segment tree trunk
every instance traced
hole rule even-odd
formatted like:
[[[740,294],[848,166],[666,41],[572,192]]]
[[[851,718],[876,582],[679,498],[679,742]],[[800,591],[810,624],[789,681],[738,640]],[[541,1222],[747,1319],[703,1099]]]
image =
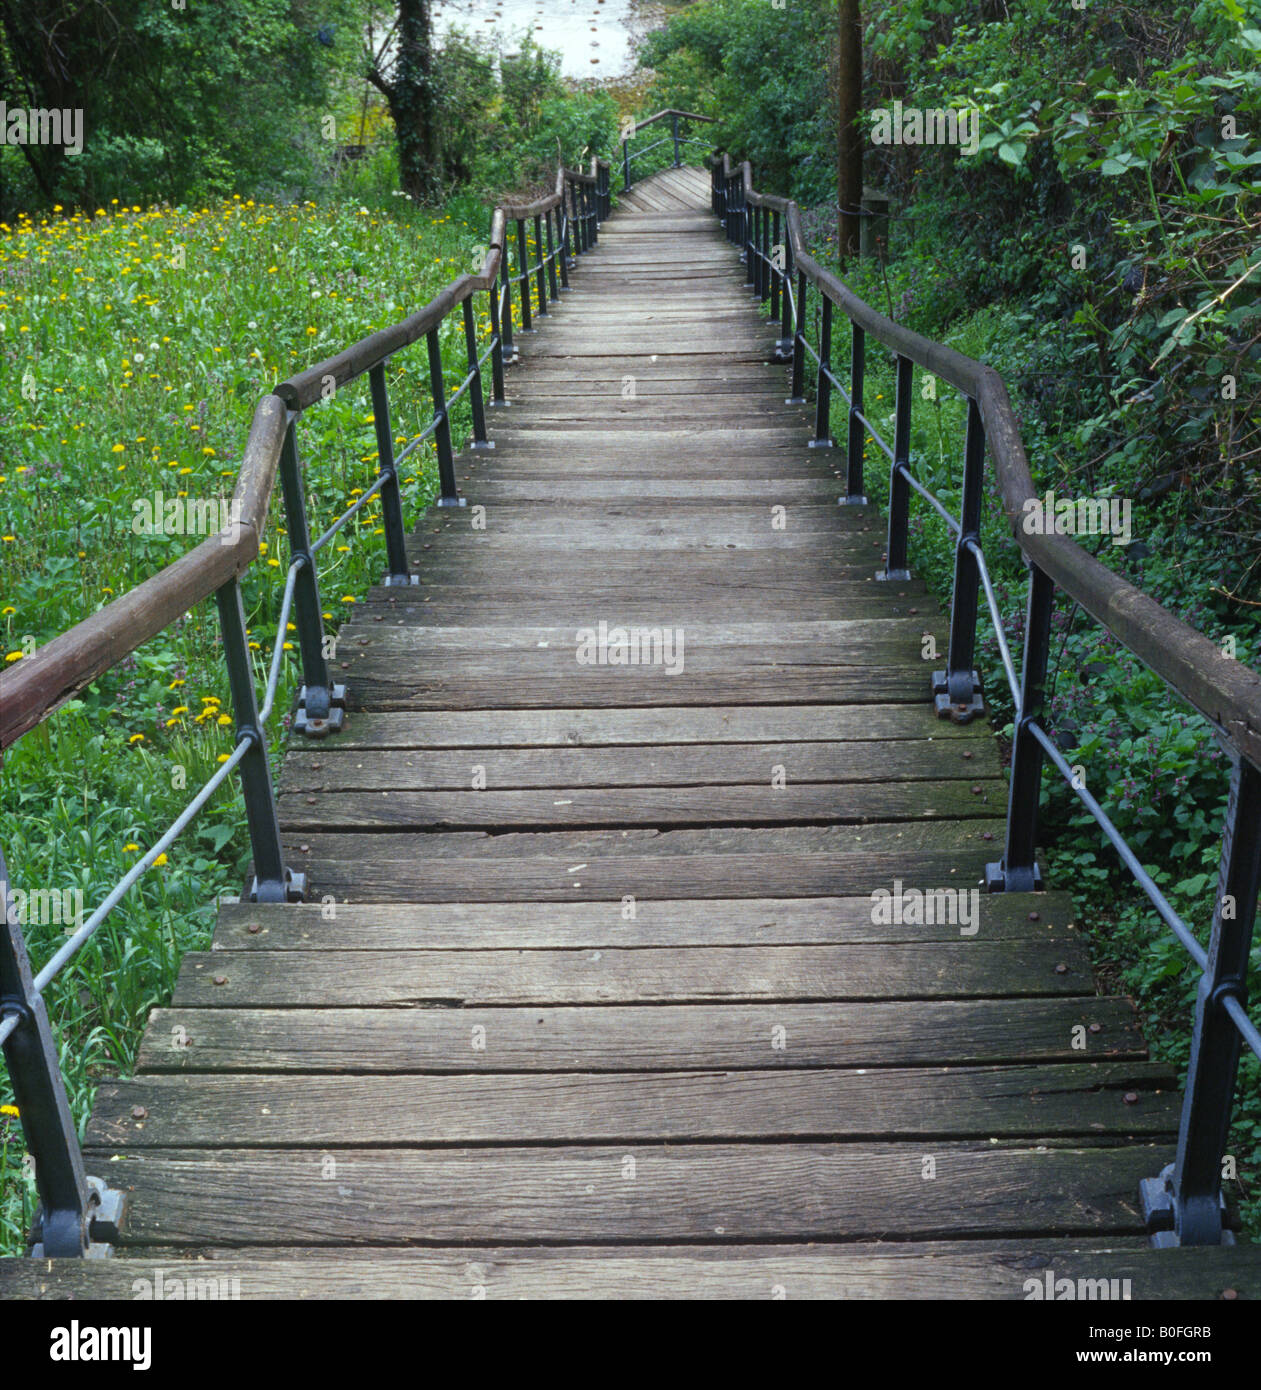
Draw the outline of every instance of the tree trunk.
[[[433,86],[430,0],[399,0],[399,51],[387,97],[397,136],[402,189],[418,201],[432,201],[440,191],[439,147]]]
[[[860,210],[862,198],[862,133],[859,126],[862,104],[862,32],[860,14],[860,0],[838,0],[837,177],[839,219],[838,226],[838,248],[843,258],[858,255],[860,236]]]

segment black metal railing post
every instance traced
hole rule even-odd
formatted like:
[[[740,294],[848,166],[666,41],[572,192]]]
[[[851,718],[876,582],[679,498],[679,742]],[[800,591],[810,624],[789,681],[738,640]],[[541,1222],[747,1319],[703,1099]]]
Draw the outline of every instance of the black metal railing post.
[[[79,1141],[60,1069],[58,1050],[42,995],[36,989],[18,913],[3,855],[0,851],[0,1024],[7,1032],[2,1047],[27,1150],[34,1163],[34,1177],[40,1206],[35,1218],[33,1254],[42,1257],[75,1257],[107,1253],[107,1243],[116,1239],[123,1210],[123,1195],[86,1175]]]
[[[542,232],[542,216],[537,214],[534,218],[534,232],[535,248],[538,259],[536,271],[536,279],[538,298],[538,317],[546,316],[548,312],[548,291],[546,275],[547,268],[544,250],[544,238]]]
[[[565,208],[563,193],[555,211],[557,220],[558,257],[561,290],[569,289],[570,240],[569,221]]]
[[[782,247],[780,241],[780,227],[781,219],[779,211],[771,210],[771,242],[769,248],[770,265],[771,269],[769,307],[771,319],[778,320],[780,313],[780,296],[781,292],[780,279],[783,268],[781,263]]]
[[[1043,717],[1049,657],[1054,591],[1053,580],[1037,566],[1031,563],[1021,675],[1020,699],[1014,722],[1005,846],[1001,861],[986,864],[985,885],[988,891],[1021,892],[1039,891],[1042,887],[1042,877],[1036,856],[1039,804],[1044,756],[1043,745],[1033,733]]]
[[[290,561],[302,560],[295,582],[293,607],[299,642],[303,679],[293,724],[294,732],[319,739],[344,727],[345,686],[332,681],[329,673],[315,561],[311,551],[302,472],[296,441],[297,416],[290,418],[281,450],[280,470]],[[278,631],[276,640],[283,643],[286,634]]]
[[[385,362],[381,362],[370,369],[369,374],[374,423],[378,450],[378,470],[384,480],[379,492],[389,568],[381,581],[388,586],[411,586],[419,583],[419,576],[411,573],[406,552],[405,533],[400,490],[394,456],[394,449]]]
[[[492,282],[489,289],[489,313],[493,343],[491,360],[492,374],[492,394],[488,405],[495,407],[509,405],[505,390],[504,353],[505,340],[501,332],[499,309],[500,292],[498,276]],[[506,257],[505,251],[501,255],[501,267]]]
[[[820,292],[821,303],[819,361],[816,379],[816,404],[814,437],[809,441],[809,448],[831,448],[835,445],[830,432],[830,416],[832,384],[830,374],[831,365],[832,321],[833,304],[827,294]]]
[[[677,114],[672,114],[673,164],[674,168],[680,168],[680,152],[679,119]]]
[[[479,361],[475,313],[471,296],[464,300],[462,307],[469,380],[469,395],[473,426],[473,439],[468,448],[474,450],[487,451],[495,447],[488,437],[485,416],[481,366]]]
[[[742,210],[741,239],[741,258],[744,262],[746,271],[745,288],[755,290],[757,281],[757,259],[755,237],[757,207],[755,203],[751,208],[746,204]]]
[[[805,325],[807,306],[807,280],[804,272],[798,272],[798,278],[795,311],[792,316],[792,360],[790,394],[786,404],[804,404]]]
[[[510,259],[511,237],[505,231],[505,239],[500,262],[500,286],[496,292],[497,300],[502,297],[502,316],[496,308],[495,318],[501,331],[501,353],[502,361],[510,364],[516,360],[518,353],[513,339],[512,282]]]
[[[914,361],[898,353],[896,371],[895,429],[893,455],[891,462],[888,513],[888,533],[885,569],[877,573],[876,578],[886,580],[906,580],[910,578],[907,559],[910,486],[901,469],[909,467]]]
[[[549,298],[554,302],[559,300],[559,291],[556,261],[556,253],[553,235],[553,209],[548,209],[545,215],[546,235],[546,260],[548,275]]]
[[[978,403],[969,397],[965,443],[960,530],[956,545],[954,581],[952,596],[949,648],[945,670],[933,672],[932,687],[936,714],[963,723],[984,712],[980,676],[973,667],[980,586],[979,562],[973,547],[980,547],[980,530],[984,485],[985,447],[984,427]]]
[[[248,742],[248,750],[242,757],[239,768],[254,864],[254,877],[246,896],[250,902],[277,903],[301,901],[306,885],[306,875],[285,866],[264,731],[259,715],[253,666],[249,651],[240,582],[234,577],[215,591],[238,744]],[[283,633],[277,633],[277,641],[283,640]]]
[[[780,337],[776,346],[776,354],[781,361],[788,361],[793,349],[793,322],[792,287],[795,263],[790,240],[786,235],[783,248],[784,264],[782,274],[780,316]]]
[[[1223,850],[1206,967],[1198,987],[1194,1026],[1175,1161],[1157,1177],[1141,1183],[1142,1205],[1154,1246],[1233,1244],[1233,1236],[1225,1227],[1225,1207],[1221,1188],[1241,1046],[1239,1031],[1227,1008],[1230,1003],[1242,1011],[1247,1005],[1247,974],[1261,878],[1261,770],[1235,753],[1223,835]]]
[[[466,505],[465,499],[459,495],[455,474],[450,421],[445,399],[445,390],[439,333],[439,329],[436,325],[426,334],[434,415],[436,423],[435,436],[439,469],[440,495],[435,505],[441,507],[457,507]]]
[[[525,223],[523,218],[516,219],[520,289],[521,333],[532,333],[532,295]]]
[[[865,425],[861,417],[864,410],[865,388],[865,331],[855,322],[851,321],[850,404],[847,420],[847,494],[843,501],[848,504],[865,505],[867,500],[864,490],[865,486],[864,453]],[[829,301],[825,313],[831,311]]]
[[[628,193],[631,187],[630,172],[630,161],[628,145],[628,138],[622,139],[622,151],[623,173],[624,184],[623,192]]]

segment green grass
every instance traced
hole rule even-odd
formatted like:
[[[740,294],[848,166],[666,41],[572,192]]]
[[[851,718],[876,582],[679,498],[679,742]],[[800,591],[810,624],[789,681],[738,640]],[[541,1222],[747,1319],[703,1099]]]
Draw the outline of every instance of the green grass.
[[[195,546],[198,537],[134,534],[137,499],[230,497],[255,404],[275,383],[416,310],[457,275],[480,266],[486,226],[465,200],[435,212],[398,197],[376,205],[276,206],[239,198],[200,208],[119,206],[0,225],[0,657],[12,665]],[[14,888],[79,889],[86,916],[168,826],[233,745],[214,604],[207,601],[134,653],[7,751],[0,797],[0,841]],[[208,946],[217,896],[240,892],[249,850],[238,784],[230,779],[161,863],[148,872],[46,994],[77,1123],[84,1125],[99,1077],[130,1074],[147,1013],[169,998],[183,951]],[[365,378],[310,410],[298,425],[312,535],[318,535],[376,476],[376,443]],[[330,633],[386,568],[379,502],[375,498],[320,555],[320,587]],[[273,649],[287,553],[278,486],[263,555],[242,581],[260,690]],[[32,1212],[34,1189],[17,1121],[0,1114],[0,1251],[20,1251]],[[392,359],[389,370],[395,439],[412,439],[429,420],[428,366],[423,342]],[[402,483],[405,521],[412,525],[437,490],[432,443],[411,455]],[[465,374],[461,319],[457,313],[442,328],[448,393]],[[58,946],[64,927],[54,923],[24,928],[36,970]],[[287,711],[298,682],[293,654],[284,665],[276,710]],[[467,396],[452,414],[457,448],[469,429]],[[279,757],[287,714],[271,729],[272,759]],[[477,296],[482,346],[488,341],[486,296]],[[6,1076],[0,1083],[0,1105],[13,1103]]]

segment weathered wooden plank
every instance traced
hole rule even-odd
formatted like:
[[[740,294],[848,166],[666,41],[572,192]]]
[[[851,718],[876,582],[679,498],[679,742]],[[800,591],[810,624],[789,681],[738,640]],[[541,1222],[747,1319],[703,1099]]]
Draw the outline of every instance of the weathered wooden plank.
[[[637,497],[668,499],[676,504],[733,502],[742,503],[753,497],[784,505],[818,500],[836,503],[845,490],[833,475],[808,478],[725,480],[702,478],[643,479],[636,482],[617,477],[565,480],[565,498],[576,502],[615,501]],[[556,505],[557,488],[554,468],[529,471],[522,467],[508,480],[490,475],[473,480],[465,477],[466,486],[475,488],[474,503],[539,502]],[[461,476],[467,472],[460,460]]]
[[[678,603],[683,604],[690,592],[717,589],[731,593],[731,573],[737,563],[746,593],[762,593],[765,585],[800,593],[802,574],[813,569],[819,583],[864,583],[872,580],[882,564],[883,543],[871,542],[867,560],[861,547],[854,547],[848,558],[820,548],[805,565],[800,547],[774,546],[741,549],[737,557],[725,548],[656,548],[648,565],[637,552],[596,547],[572,548],[562,543],[546,544],[538,542],[513,549],[482,547],[474,543],[435,549],[436,540],[426,552],[422,540],[412,564],[421,583],[442,587],[503,582],[507,577],[527,583],[534,573],[537,583],[548,585],[582,582],[583,587],[605,583],[627,584],[638,571],[649,594],[673,580]],[[570,602],[579,594],[570,589]],[[511,584],[504,584],[504,592],[511,592]]]
[[[749,439],[747,432],[734,422],[723,428],[652,428],[646,425],[638,429],[567,430],[553,429],[548,432],[553,454],[565,457],[566,470],[576,461],[571,457],[577,447],[587,450],[611,449],[619,454],[637,449],[646,455],[656,452],[663,471],[668,473],[670,461],[660,458],[661,451],[674,448],[686,451],[689,457],[734,457],[769,451],[803,454],[802,464],[808,465],[820,456],[807,453],[808,435],[800,428],[786,425],[777,429],[760,431],[754,439]],[[497,464],[508,457],[517,443],[530,443],[531,433],[506,419],[495,432]]]
[[[478,779],[489,790],[540,788],[710,787],[725,785],[768,786],[779,768],[787,784],[975,780],[1000,774],[997,751],[991,742],[974,751],[947,740],[905,740],[889,745],[878,742],[719,744],[706,746],[646,745],[634,749],[557,747],[548,749],[510,750],[495,747],[409,752],[394,750],[353,754],[335,743],[304,758],[297,749],[285,761],[278,788],[285,793],[387,790],[394,791],[467,789]]]
[[[418,858],[464,857],[501,858],[506,856],[615,857],[693,858],[697,856],[803,854],[885,854],[907,860],[907,881],[924,882],[914,872],[916,861],[937,850],[964,856],[985,851],[987,836],[1004,827],[1004,819],[984,823],[916,822],[856,827],[823,825],[749,829],[733,827],[658,830],[646,828],[552,832],[507,832],[493,835],[478,831],[379,834],[373,837],[377,860],[413,862]],[[335,853],[339,847],[353,852],[364,843],[354,838],[332,835],[312,838],[312,847]],[[858,892],[868,893],[873,885],[867,882]]]
[[[869,894],[850,898],[784,898],[755,900],[535,903],[531,902],[424,904],[286,904],[221,903],[213,942],[214,950],[388,950],[498,948],[535,949],[598,947],[843,944],[869,942],[956,940],[960,926],[947,914],[932,914],[933,921],[875,921]],[[1075,932],[1071,899],[1062,893],[1036,895],[981,894],[976,901],[975,938],[986,940],[1064,939]]]
[[[433,535],[467,537],[477,542],[489,535],[571,540],[577,536],[644,536],[673,534],[724,539],[732,535],[775,539],[786,534],[812,534],[841,542],[857,538],[871,544],[875,527],[862,524],[853,511],[828,502],[788,507],[780,502],[748,506],[728,504],[710,507],[606,501],[595,507],[581,504],[567,505],[564,511],[540,505],[486,507],[482,515],[453,517],[449,511],[439,517],[425,518],[416,529],[416,536]]]
[[[689,370],[670,375],[659,369],[636,375],[635,388],[638,402],[650,397],[671,410],[687,410],[695,402],[698,391],[704,391],[704,401],[715,409],[736,410],[740,400],[780,402],[786,397],[788,384],[783,367],[746,366],[742,371],[710,376],[699,382]],[[509,369],[506,384],[511,398],[518,388],[526,394],[514,396],[512,408],[530,414],[535,406],[545,407],[572,401],[578,409],[587,399],[609,405],[626,404],[622,395],[625,383],[621,376],[592,374],[577,384],[568,372],[548,369],[543,363],[532,364],[527,372]]]
[[[718,947],[522,951],[302,952],[201,952],[185,954],[173,998],[175,1006],[366,1007],[721,1002],[725,1001],[931,999],[1082,994],[1091,991],[1090,967],[1082,944],[1075,940],[1019,942],[958,939],[948,942],[840,946]]]
[[[1002,845],[1001,821],[905,822],[897,825],[760,827],[756,828],[523,832],[488,835],[483,832],[372,833],[370,841],[353,834],[285,833],[282,844],[291,862],[311,872],[313,893],[365,901],[560,901],[693,898],[710,899],[867,895],[876,887],[934,888],[975,885]]]
[[[923,701],[927,673],[920,667],[885,665],[874,671],[853,667],[768,666],[762,671],[697,671],[694,661],[679,675],[669,675],[664,667],[576,667],[581,675],[576,679],[559,674],[523,674],[513,669],[514,657],[497,666],[486,663],[477,672],[416,676],[414,660],[377,657],[356,661],[351,653],[342,668],[351,671],[346,708],[354,711],[371,707],[381,710],[419,708],[482,709],[494,706],[503,709],[551,708],[561,702],[595,708],[635,705],[714,705],[741,701],[771,704],[793,699],[879,704]]]
[[[659,500],[631,499],[601,499],[596,505],[577,500],[558,510],[554,502],[530,501],[487,506],[482,514],[465,514],[449,510],[420,517],[415,527],[415,536],[479,533],[491,528],[502,534],[518,532],[532,536],[567,537],[592,525],[611,529],[626,522],[645,530],[656,526],[666,533],[724,528],[758,534],[791,530],[844,538],[878,539],[884,529],[869,508],[839,507],[833,498],[817,498],[792,504],[739,497],[726,497],[710,502],[702,498]]]
[[[762,528],[724,526],[720,518],[707,525],[702,518],[693,526],[668,529],[657,524],[620,526],[616,520],[589,528],[574,527],[572,531],[557,530],[536,535],[504,533],[488,522],[486,529],[443,529],[432,546],[431,567],[460,567],[473,552],[494,562],[520,565],[536,554],[545,563],[549,552],[561,554],[570,568],[582,567],[603,556],[629,551],[628,559],[650,556],[640,563],[655,563],[658,556],[673,554],[677,564],[684,566],[690,553],[720,554],[729,563],[734,557],[727,552],[738,552],[738,558],[783,557],[787,552],[811,561],[815,556],[826,571],[838,564],[870,570],[877,543],[868,535],[835,530],[771,529],[769,514]],[[418,537],[409,553],[419,559],[426,542]]]
[[[285,835],[291,864],[310,871],[312,894],[359,901],[465,902],[472,896],[484,901],[514,901],[530,896],[541,902],[622,898],[759,898],[771,894],[822,896],[868,892],[873,882],[925,888],[979,883],[985,864],[1001,853],[1001,840],[967,854],[944,847],[912,857],[902,853],[879,852],[844,854],[774,852],[683,856],[663,861],[653,854],[586,859],[535,857],[477,857],[402,861],[376,858],[373,845],[354,835],[324,836],[300,831]],[[314,853],[316,838],[335,847],[330,858]],[[416,854],[422,857],[425,846],[416,845]]]
[[[933,1146],[936,1178],[925,1182],[923,1144],[728,1144],[447,1150],[337,1150],[334,1177],[321,1177],[321,1157],[305,1151],[198,1150],[134,1153],[109,1168],[112,1180],[134,1188],[123,1247],[307,1243],[373,1245],[484,1241],[492,1229],[500,1241],[741,1240],[1130,1234],[1142,1231],[1135,1194],[1139,1180],[1156,1172],[1172,1157],[1166,1146],[1020,1148],[944,1141]],[[88,1151],[89,1165],[111,1153]]]
[[[655,395],[663,398],[681,396],[694,397],[699,390],[707,396],[725,396],[750,391],[757,396],[764,392],[787,396],[788,376],[784,364],[738,362],[722,366],[719,359],[700,376],[691,365],[674,362],[645,363],[635,375],[635,389],[640,396]],[[508,367],[506,382],[513,409],[525,409],[536,399],[554,399],[558,393],[576,397],[588,388],[597,398],[610,394],[619,398],[625,383],[623,375],[597,367],[582,377],[578,386],[571,371],[560,364],[538,361]]]
[[[277,806],[282,830],[394,830],[480,828],[488,830],[591,826],[743,825],[987,818],[1006,805],[1007,784],[1000,779],[934,782],[775,783],[776,773],[771,767],[760,786],[566,787],[513,790],[468,788],[481,774],[479,769],[466,768],[465,790],[311,791],[282,795]]]
[[[1145,1058],[1146,1049],[1132,1004],[1122,999],[1068,997],[898,1003],[669,1005],[639,1006],[497,1007],[493,1009],[173,1008],[153,1011],[140,1049],[139,1067],[142,1072],[394,1073],[681,1070],[728,1067],[779,1070],[788,1067],[876,1067]]]
[[[662,582],[637,587],[627,582],[596,585],[575,596],[555,580],[551,585],[521,583],[519,591],[500,599],[491,584],[422,583],[409,590],[392,586],[364,593],[354,609],[360,623],[444,627],[483,622],[489,601],[495,602],[494,617],[502,623],[535,626],[542,620],[570,622],[575,629],[583,625],[595,605],[617,614],[620,625],[652,628],[691,623],[716,623],[731,615],[731,602],[719,587],[697,588],[683,597]],[[854,618],[931,616],[935,621],[939,610],[935,600],[884,593],[860,580],[820,585],[821,593],[766,595],[786,621],[827,621],[841,611]],[[838,598],[835,589],[849,591]]]
[[[84,1142],[89,1146],[126,1148],[319,1147],[344,1143],[352,1134],[356,1145],[423,1145],[541,1142],[620,1142],[765,1139],[802,1140],[1079,1136],[1110,1132],[1149,1137],[1177,1134],[1180,1104],[1169,1068],[1149,1063],[1098,1062],[1094,1064],[912,1069],[563,1073],[525,1075],[289,1076],[150,1076],[100,1083]]]
[[[542,465],[551,469],[556,488],[553,495],[565,495],[560,476],[577,480],[610,476],[700,483],[719,480],[760,482],[786,476],[829,481],[840,464],[830,456],[817,456],[802,464],[791,456],[796,449],[807,447],[808,435],[798,435],[793,443],[782,442],[758,451],[756,437],[746,433],[739,445],[707,451],[670,448],[666,453],[632,440],[625,445],[570,445],[562,449],[552,435],[541,435],[533,442],[522,433],[513,441],[502,440],[503,454],[497,448],[493,467],[488,459],[459,464],[456,477],[467,478],[472,467],[503,481],[536,473]]]
[[[392,750],[485,747],[500,748],[717,744],[859,741],[939,740],[951,745],[964,740],[961,752],[972,751],[975,759],[986,757],[977,740],[988,747],[991,733],[982,721],[961,725],[937,719],[926,701],[902,705],[764,705],[587,709],[575,707],[515,712],[510,720],[494,709],[445,712],[359,712],[334,742],[338,753],[373,748]],[[294,749],[296,758],[319,757],[315,751]]]
[[[733,647],[759,649],[767,654],[809,646],[819,653],[820,665],[835,661],[839,654],[873,652],[882,656],[885,649],[918,644],[928,625],[923,617],[902,619],[893,616],[879,619],[843,619],[811,621],[693,623],[686,630],[685,655],[699,649]],[[339,647],[372,647],[394,652],[405,650],[434,655],[464,656],[484,652],[510,652],[523,656],[540,652],[570,660],[585,636],[584,625],[551,624],[522,626],[487,623],[457,627],[413,629],[408,625],[346,623],[339,634]],[[616,620],[608,622],[609,631],[626,625]]]
[[[479,1247],[321,1251],[280,1248],[259,1256],[224,1250],[194,1264],[163,1264],[163,1286],[196,1298],[382,1300],[452,1299],[647,1300],[1029,1300],[1049,1272],[1088,1292],[1106,1289],[1134,1301],[1185,1299],[1261,1299],[1261,1246],[1187,1248],[1173,1259],[1132,1237],[994,1241],[728,1246]],[[159,1283],[154,1258],[121,1254],[110,1260],[0,1260],[0,1298],[133,1300]]]

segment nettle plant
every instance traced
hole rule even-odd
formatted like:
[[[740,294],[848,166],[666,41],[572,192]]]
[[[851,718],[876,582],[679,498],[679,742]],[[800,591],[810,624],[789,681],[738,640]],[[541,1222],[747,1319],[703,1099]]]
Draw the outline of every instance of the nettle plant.
[[[1095,69],[1057,95],[1029,101],[1027,85],[999,82],[974,93],[983,111],[983,132],[974,162],[1001,161],[1027,177],[1035,145],[1047,148],[1062,179],[1080,188],[1093,174],[1102,188],[1111,180],[1121,185],[1109,204],[1108,238],[1121,254],[1106,288],[1087,282],[1072,321],[1082,330],[1084,358],[1094,352],[1104,364],[1111,398],[1108,424],[1114,437],[1142,440],[1152,468],[1141,486],[1150,493],[1189,489],[1205,519],[1256,557],[1241,576],[1236,592],[1255,597],[1261,580],[1261,481],[1244,463],[1261,449],[1261,155],[1252,137],[1261,114],[1261,33],[1232,1],[1233,28],[1211,52],[1191,49],[1177,62],[1138,77],[1120,78],[1112,66]],[[1082,242],[1098,255],[1098,240],[1086,229]]]

